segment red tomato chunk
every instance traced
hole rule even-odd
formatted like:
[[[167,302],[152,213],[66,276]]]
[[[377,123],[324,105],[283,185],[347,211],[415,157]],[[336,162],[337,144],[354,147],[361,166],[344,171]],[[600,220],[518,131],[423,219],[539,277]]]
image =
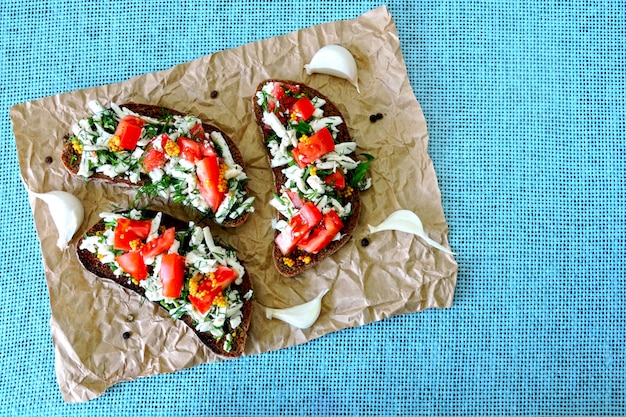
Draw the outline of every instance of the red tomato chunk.
[[[225,191],[220,190],[220,168],[216,155],[211,156],[207,156],[200,160],[196,164],[196,172],[198,179],[198,185],[200,193],[213,212],[217,211],[224,197]]]
[[[174,242],[175,238],[175,230],[172,226],[172,228],[166,229],[163,234],[148,242],[141,248],[140,252],[144,259],[152,258],[165,252],[171,247]]]
[[[292,156],[300,168],[303,168],[312,163],[319,158],[335,149],[335,145],[334,140],[330,131],[326,126],[304,140],[301,139],[296,148],[292,149]]]
[[[343,227],[343,223],[335,211],[330,210],[324,217],[321,224],[313,230],[309,236],[303,239],[297,244],[298,248],[310,253],[317,253],[328,245],[340,231]]]
[[[117,224],[114,230],[114,248],[118,250],[129,250],[134,249],[131,245],[131,243],[137,240],[144,241],[148,236],[150,232],[152,224],[150,220],[135,220],[122,217],[117,220]]]
[[[147,278],[148,274],[147,268],[144,262],[144,260],[139,251],[131,251],[123,254],[115,258],[116,262],[120,265],[121,269],[132,277],[139,281],[143,280]]]
[[[114,135],[120,138],[119,146],[123,149],[131,151],[135,149],[139,140],[140,139],[145,121],[139,117],[131,115],[127,115],[121,119],[117,127]]]
[[[209,311],[216,297],[222,293],[225,289],[237,279],[238,275],[234,270],[221,264],[214,273],[209,275],[204,275],[200,274],[192,279],[190,283],[190,292],[188,296],[189,300],[200,313],[204,314]]]
[[[160,278],[163,287],[162,292],[163,296],[167,297],[176,298],[180,297],[180,294],[183,287],[186,266],[185,257],[178,254],[173,253],[163,255],[161,263]]]

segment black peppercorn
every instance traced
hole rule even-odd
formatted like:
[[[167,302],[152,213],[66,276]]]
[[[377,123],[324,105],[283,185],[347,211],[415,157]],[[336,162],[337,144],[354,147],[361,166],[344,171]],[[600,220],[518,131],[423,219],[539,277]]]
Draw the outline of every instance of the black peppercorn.
[[[361,241],[361,245],[364,247],[367,247],[369,244],[369,240],[367,238],[363,238]]]
[[[44,163],[51,164],[53,160],[54,159],[50,156],[46,156],[44,161],[46,162]]]
[[[212,92],[211,90],[210,96],[213,100],[214,99],[218,97],[218,91],[214,90]]]
[[[370,122],[374,123],[378,120],[382,119],[383,117],[382,113],[377,113],[369,116],[369,118]]]
[[[128,332],[124,332],[122,336],[124,340],[125,339],[126,340],[130,338],[130,332],[126,331]]]

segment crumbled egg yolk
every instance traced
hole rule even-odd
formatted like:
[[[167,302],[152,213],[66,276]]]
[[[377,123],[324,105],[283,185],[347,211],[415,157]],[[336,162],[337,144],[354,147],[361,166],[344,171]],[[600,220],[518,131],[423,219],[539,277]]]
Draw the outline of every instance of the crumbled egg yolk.
[[[132,250],[140,250],[143,245],[143,243],[141,239],[137,238],[129,242],[129,245]]]
[[[341,194],[342,196],[348,198],[352,196],[354,191],[352,187],[348,186],[341,192]]]
[[[177,143],[172,141],[169,141],[165,144],[164,149],[167,155],[172,156],[178,156],[180,153],[180,147]]]
[[[309,144],[310,143],[309,136],[305,135],[302,135],[299,139],[299,141],[305,144]]]
[[[287,257],[283,257],[282,260],[283,264],[284,264],[289,267],[293,267],[295,263],[294,260]]]
[[[311,261],[311,257],[307,255],[308,256],[300,256],[298,259],[305,264],[307,264],[308,265]]]
[[[221,293],[215,297],[212,303],[212,304],[217,306],[221,308],[223,308],[227,307],[228,303],[226,297],[222,294],[224,293]]]
[[[311,166],[310,170],[309,172],[311,176],[316,176],[317,174],[317,167],[315,166]]]
[[[211,273],[207,274],[198,273],[192,277],[189,282],[189,294],[195,297],[201,298],[205,296],[210,292],[216,289],[219,284],[215,280],[215,274]],[[227,307],[228,303],[226,298],[223,293],[220,293],[213,298],[212,304],[222,308]],[[200,286],[208,280],[210,283],[210,288],[200,290]]]
[[[225,174],[229,167],[225,164],[221,164],[220,167],[220,171],[218,183],[218,191],[224,193],[228,191],[228,185],[227,181],[225,177]]]
[[[206,290],[200,291],[199,288],[200,284],[201,284],[208,279],[212,282],[211,289],[214,285],[214,274],[212,273],[208,274],[204,274],[198,273],[191,278],[189,282],[189,293],[194,296],[200,298],[206,295],[207,291]]]
[[[107,145],[110,151],[114,152],[118,152],[122,150],[122,149],[120,145],[121,140],[119,136],[115,135],[109,141]]]
[[[74,140],[70,143],[72,143],[72,147],[78,154],[82,154],[83,150],[83,146],[78,140]]]

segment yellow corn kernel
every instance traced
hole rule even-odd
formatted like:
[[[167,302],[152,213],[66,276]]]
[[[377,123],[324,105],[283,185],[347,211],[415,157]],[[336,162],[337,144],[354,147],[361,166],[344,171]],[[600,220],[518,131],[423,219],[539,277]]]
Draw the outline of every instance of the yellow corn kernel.
[[[180,147],[177,143],[172,141],[168,141],[165,145],[164,149],[167,155],[172,156],[178,156],[180,153]]]
[[[109,150],[113,152],[118,152],[122,150],[121,146],[120,145],[121,140],[120,137],[115,135],[109,140],[108,145]]]
[[[287,257],[283,257],[282,260],[283,264],[284,264],[289,267],[293,267],[295,263],[294,260]]]

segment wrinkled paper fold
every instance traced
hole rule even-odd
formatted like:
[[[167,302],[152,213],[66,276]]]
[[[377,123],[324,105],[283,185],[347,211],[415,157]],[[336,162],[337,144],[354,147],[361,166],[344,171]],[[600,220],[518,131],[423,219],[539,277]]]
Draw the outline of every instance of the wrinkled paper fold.
[[[368,232],[367,224],[377,225],[396,209],[410,209],[420,216],[430,237],[447,246],[448,231],[434,168],[427,151],[428,141],[426,121],[410,86],[395,26],[387,8],[380,7],[351,20],[330,22],[205,56],[163,71],[138,76],[127,81],[70,92],[12,106],[11,113],[22,178],[27,189],[34,192],[62,190],[75,194],[84,204],[85,218],[77,237],[99,220],[99,212],[130,205],[136,194],[132,188],[85,181],[67,174],[60,160],[62,140],[73,122],[89,114],[85,103],[95,98],[103,103],[128,101],[160,105],[193,114],[225,131],[238,145],[246,162],[251,194],[256,197],[255,211],[245,225],[235,230],[211,229],[235,247],[252,278],[255,291],[255,304],[245,355],[257,354],[306,342],[335,331],[425,309],[449,307],[453,299],[458,267],[452,256],[425,246],[417,237],[399,232],[383,232],[368,236],[369,246],[359,244]],[[282,278],[273,267],[271,249],[273,208],[269,206],[273,183],[259,128],[255,124],[251,100],[257,85],[266,78],[281,78],[299,81],[323,92],[341,111],[360,152],[376,156],[371,168],[372,188],[362,194],[362,214],[353,238],[333,256],[295,278]],[[114,383],[178,370],[218,360],[181,321],[173,321],[163,309],[112,282],[98,278],[84,270],[76,257],[76,237],[65,252],[56,247],[57,234],[46,203],[31,196],[30,202],[41,247],[52,315],[51,328],[59,387],[67,402],[85,401],[97,397]],[[360,94],[345,80],[321,74],[306,75],[303,67],[320,47],[330,44],[340,44],[353,52],[359,69]],[[263,306],[280,308],[307,302],[326,288],[330,290],[323,300],[321,315],[313,327],[302,331],[277,320],[266,320]],[[161,201],[150,202],[172,215],[185,216],[178,208]],[[383,119],[371,123],[370,114],[383,113]],[[128,330],[133,335],[127,340],[121,335]],[[216,99],[209,96],[213,90],[218,92]]]

